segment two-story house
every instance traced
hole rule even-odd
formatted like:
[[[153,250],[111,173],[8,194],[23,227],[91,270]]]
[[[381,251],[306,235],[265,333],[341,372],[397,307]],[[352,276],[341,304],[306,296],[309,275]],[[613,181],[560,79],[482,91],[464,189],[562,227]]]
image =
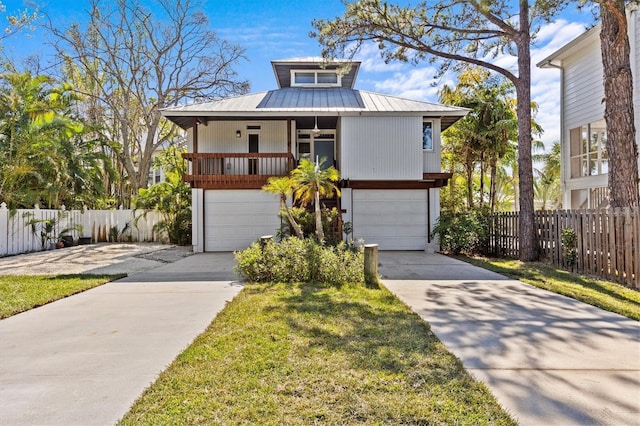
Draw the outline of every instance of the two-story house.
[[[321,57],[271,61],[278,89],[197,104],[165,108],[161,114],[187,131],[189,172],[184,178],[192,186],[193,206],[193,243],[195,252],[243,249],[262,235],[274,234],[280,225],[278,197],[260,190],[269,177],[287,175],[302,158],[325,158],[340,171],[342,196],[340,202],[344,222],[351,222],[354,238],[378,244],[381,250],[436,250],[437,244],[430,235],[439,214],[439,188],[446,184],[450,174],[440,172],[440,132],[465,115],[467,110],[353,89],[360,63],[355,61],[325,62]]]
[[[597,25],[576,38],[537,64],[538,67],[559,69],[561,74],[560,100],[561,104],[561,185],[563,193],[563,208],[568,209],[594,209],[608,206],[608,179],[609,165],[606,147],[606,124],[604,118],[604,101],[603,68],[601,54],[600,31],[601,25]],[[640,18],[638,10],[633,6],[629,6],[627,15],[631,48],[631,62],[634,89],[635,129],[640,129],[640,36]],[[636,144],[640,144],[640,132],[636,131]]]

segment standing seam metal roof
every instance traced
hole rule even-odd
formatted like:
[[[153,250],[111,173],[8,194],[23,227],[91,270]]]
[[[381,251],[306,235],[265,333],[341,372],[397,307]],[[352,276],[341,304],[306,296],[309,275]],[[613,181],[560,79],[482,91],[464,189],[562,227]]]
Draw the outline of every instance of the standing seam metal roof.
[[[198,116],[205,115],[214,116],[227,113],[238,112],[257,114],[273,112],[377,112],[381,113],[388,112],[451,113],[462,116],[466,115],[467,109],[408,99],[365,91],[342,88],[285,88],[228,98],[209,102],[165,108],[161,111],[166,117],[191,114]]]

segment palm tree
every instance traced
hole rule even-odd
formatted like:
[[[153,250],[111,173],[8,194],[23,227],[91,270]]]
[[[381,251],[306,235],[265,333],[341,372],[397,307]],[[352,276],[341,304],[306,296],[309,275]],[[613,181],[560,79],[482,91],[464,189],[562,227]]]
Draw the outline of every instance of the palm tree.
[[[269,177],[268,183],[262,187],[262,190],[271,193],[280,195],[281,210],[284,210],[288,220],[297,237],[303,240],[304,235],[300,226],[294,219],[286,202],[288,196],[292,195],[293,191],[293,185],[292,180],[289,176],[277,177]]]
[[[320,197],[329,198],[335,194],[340,197],[340,191],[335,182],[339,181],[339,172],[332,166],[326,169],[322,167],[327,158],[322,158],[319,162],[315,163],[303,158],[298,167],[291,172],[291,177],[293,184],[295,198],[300,201],[303,206],[305,206],[312,202],[314,203],[316,220],[316,234],[321,244],[324,240],[324,236],[320,204]]]

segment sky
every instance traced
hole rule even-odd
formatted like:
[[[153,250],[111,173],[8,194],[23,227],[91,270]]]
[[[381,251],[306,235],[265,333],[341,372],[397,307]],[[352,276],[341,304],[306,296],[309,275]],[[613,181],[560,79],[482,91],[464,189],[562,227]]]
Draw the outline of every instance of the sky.
[[[250,81],[251,93],[277,88],[270,61],[276,59],[312,56],[320,56],[320,47],[317,40],[309,38],[309,32],[313,29],[311,23],[314,18],[330,19],[343,14],[345,5],[339,0],[200,0],[203,8],[209,19],[210,26],[220,37],[245,48],[246,60],[238,64],[237,69],[241,78]],[[560,17],[540,30],[536,44],[532,49],[532,97],[539,107],[536,119],[545,131],[541,138],[547,148],[560,139],[560,70],[539,69],[534,65],[593,25],[593,14],[588,10],[581,11],[572,5]],[[361,50],[356,58],[362,62],[356,85],[357,89],[365,90],[430,102],[438,102],[437,92],[444,84],[455,85],[455,76],[449,74],[434,81],[435,68],[426,61],[415,66],[401,63],[384,64],[375,45]],[[59,26],[85,20],[88,0],[31,0]],[[5,53],[16,60],[34,54],[44,57],[50,52],[46,45],[46,33],[37,28],[33,31],[5,40],[4,45]],[[9,13],[24,9],[28,3],[21,0],[1,0]],[[501,65],[515,68],[516,58],[500,57],[495,60]]]

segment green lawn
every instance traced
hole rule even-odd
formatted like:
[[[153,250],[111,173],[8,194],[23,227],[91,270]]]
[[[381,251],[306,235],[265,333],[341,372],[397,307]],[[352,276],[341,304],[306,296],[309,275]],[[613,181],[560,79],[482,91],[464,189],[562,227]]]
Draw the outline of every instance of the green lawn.
[[[484,385],[473,380],[454,356],[450,354],[422,320],[388,291],[354,286],[340,288],[318,288],[311,285],[277,285],[250,284],[221,312],[204,333],[196,339],[140,398],[119,424],[126,425],[151,424],[258,424],[263,425],[336,424],[515,424],[496,402]]]
[[[16,314],[54,301],[126,276],[127,275],[87,275],[78,274],[74,275],[44,276],[30,276],[16,275],[0,276],[0,318],[5,318]]]
[[[457,258],[473,264],[502,274],[514,279],[520,280],[540,288],[564,295],[635,320],[640,320],[640,292],[615,283],[576,275],[566,271],[541,263],[524,263],[517,260],[458,256]]]

